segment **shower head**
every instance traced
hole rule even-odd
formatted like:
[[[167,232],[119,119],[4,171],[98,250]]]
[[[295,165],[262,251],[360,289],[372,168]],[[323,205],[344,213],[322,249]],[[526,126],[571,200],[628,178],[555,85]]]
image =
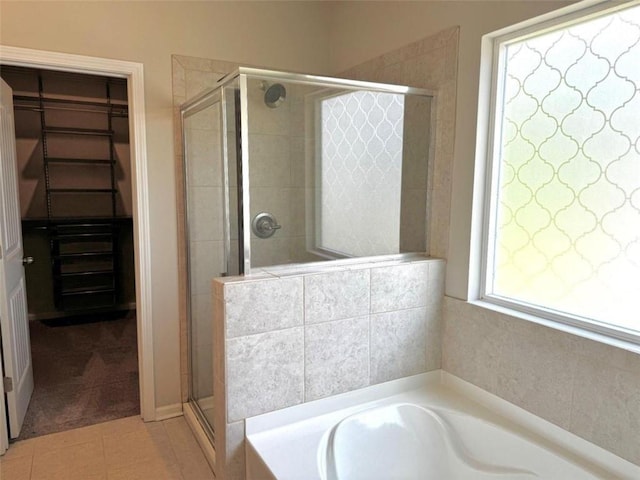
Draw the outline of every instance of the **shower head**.
[[[271,108],[275,108],[282,104],[286,98],[286,90],[284,86],[279,83],[275,83],[265,88],[264,101],[266,105]]]

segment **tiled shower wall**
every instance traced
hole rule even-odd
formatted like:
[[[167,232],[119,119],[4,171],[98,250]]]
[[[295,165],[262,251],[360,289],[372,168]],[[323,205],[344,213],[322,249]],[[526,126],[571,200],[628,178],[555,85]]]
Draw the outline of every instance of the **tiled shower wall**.
[[[308,171],[305,150],[305,113],[304,96],[314,88],[302,85],[286,84],[286,100],[276,108],[269,108],[264,101],[264,90],[269,84],[261,87],[261,80],[251,79],[248,83],[248,108],[250,199],[251,219],[261,212],[271,212],[282,227],[274,236],[263,240],[252,234],[251,247],[251,267],[258,267],[319,260],[317,256],[311,254],[306,250],[305,186],[312,180]]]
[[[435,259],[424,259],[401,263],[382,262],[357,265],[347,268],[329,268],[323,273],[277,276],[266,274],[260,279],[236,277],[216,280],[214,287],[214,338],[216,357],[214,364],[215,392],[226,391],[226,396],[215,396],[216,455],[220,470],[216,473],[227,480],[244,478],[244,418],[383,382],[440,368],[441,306],[443,296],[445,261]]]
[[[306,249],[304,200],[307,187],[313,183],[312,170],[306,159],[304,136],[304,112],[303,97],[308,87],[288,85],[287,101],[276,109],[268,108],[263,101],[264,92],[259,81],[252,81],[249,86],[251,179],[252,217],[261,211],[271,211],[283,227],[274,237],[264,240],[252,235],[252,265],[259,266],[318,260],[316,256],[309,254]],[[222,193],[219,123],[210,109],[197,115],[186,135],[192,135],[190,167],[191,201],[190,233],[192,314],[195,323],[203,333],[211,328],[212,308],[210,294],[211,281],[223,271],[223,230],[219,199]],[[179,215],[179,250],[181,333],[181,374],[182,402],[186,401],[188,391],[186,309],[187,290],[184,219],[186,211],[184,185],[184,165],[180,111],[181,104],[215,85],[219,79],[238,68],[236,63],[174,55],[172,59],[177,203]],[[206,355],[208,342],[207,334],[197,335],[203,353],[201,371],[209,369]],[[236,205],[236,188],[230,190],[230,205]],[[229,138],[229,148],[233,148],[235,139]],[[235,258],[235,243],[232,241],[232,258]]]

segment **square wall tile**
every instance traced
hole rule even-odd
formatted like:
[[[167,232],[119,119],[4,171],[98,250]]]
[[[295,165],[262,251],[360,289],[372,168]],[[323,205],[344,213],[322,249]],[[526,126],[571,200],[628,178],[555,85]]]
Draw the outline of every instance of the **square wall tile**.
[[[270,267],[276,265],[281,265],[290,263],[290,259],[291,237],[274,237],[266,239],[252,238],[251,243],[251,264],[252,268]]]
[[[192,387],[195,398],[201,399],[213,396],[213,385],[214,381],[213,370],[213,357],[214,353],[211,345],[202,346],[198,345],[193,345],[191,353]]]
[[[223,224],[224,218],[223,204],[224,206],[223,187],[192,186],[190,189],[190,194],[188,206],[188,220],[190,227],[190,241],[216,240],[220,241],[224,240],[224,228]]]
[[[244,422],[236,422],[231,424],[227,424],[226,433],[226,447],[225,470],[224,478],[227,480],[244,480],[246,476],[245,471],[245,427]]]
[[[226,439],[227,417],[227,409],[225,384],[218,382],[217,379],[214,383],[214,390],[217,392],[223,392],[222,394],[214,396],[213,426],[215,434],[215,444],[216,458],[226,458]],[[218,474],[222,465],[218,466],[216,463],[215,473]]]
[[[367,315],[369,311],[370,291],[370,277],[369,270],[350,270],[304,276],[304,293],[305,323],[310,324]]]
[[[190,250],[190,287],[192,295],[211,295],[211,291],[213,279],[220,276],[224,270],[224,243],[221,241],[194,241],[189,244]]]
[[[309,325],[305,328],[305,402],[365,387],[369,384],[369,316],[355,318]]]
[[[235,422],[245,418],[295,405],[303,402],[304,366],[304,337],[303,326],[277,331],[228,339],[226,343],[227,397],[227,414],[229,422]]]
[[[220,141],[218,132],[202,130],[187,130],[185,134],[189,150],[187,171],[188,177],[188,183],[190,187],[199,186],[223,186],[222,155]]]
[[[251,134],[249,138],[250,183],[252,187],[287,187],[290,185],[291,173],[289,137],[281,135],[273,135]]]
[[[179,96],[184,97],[186,93],[185,68],[173,54],[172,56],[172,90],[174,96]]]
[[[211,345],[213,342],[213,323],[214,319],[212,301],[213,299],[211,294],[199,294],[191,296],[191,341],[196,345]]]
[[[640,466],[640,463],[640,376],[636,373],[604,365],[600,358],[582,359],[578,365],[574,383],[570,424],[569,429],[576,434],[593,442]]]
[[[426,371],[430,371],[442,368],[442,349],[443,329],[444,325],[442,301],[440,300],[429,304],[426,308],[427,322],[426,353]]]
[[[291,172],[290,184],[295,187],[305,187],[306,158],[305,157],[305,137],[290,137],[290,150]]]
[[[219,135],[221,131],[220,124],[220,104],[215,104],[207,108],[196,113],[192,113],[185,117],[185,131],[190,130],[210,134],[207,136],[203,137],[204,139],[211,138],[217,138],[219,143]]]
[[[510,340],[508,331],[509,323],[504,319],[497,317],[493,322],[488,316],[488,310],[480,308],[475,308],[467,302],[445,296],[443,304],[442,368],[447,371],[479,387],[495,394],[497,386],[496,373],[499,369],[501,358],[504,356]]]
[[[428,318],[426,307],[371,315],[371,383],[374,384],[425,372],[427,367],[427,345],[428,323],[435,320]]]
[[[398,265],[371,269],[371,313],[388,312],[403,309],[427,306],[430,300],[429,287],[429,261],[424,262],[403,264]]]
[[[291,203],[290,214],[291,227],[290,231],[292,236],[304,236],[306,233],[306,215],[307,211],[305,197],[305,188],[292,188],[290,191],[290,199]]]
[[[302,325],[303,321],[303,281],[301,277],[296,278],[274,279],[242,282],[225,285],[224,290],[226,334],[226,338],[232,338]]]
[[[507,344],[503,346],[498,362],[498,370],[485,373],[496,377],[496,395],[525,409],[565,429],[569,428],[571,409],[571,398],[577,363],[577,359],[571,350],[557,342],[553,336],[545,338],[543,331],[548,328],[536,325],[533,329],[523,320],[510,318],[507,332],[509,336]]]
[[[224,322],[224,316],[225,312],[223,299],[219,298],[214,298],[213,313],[213,351],[214,355],[213,360],[213,369],[214,381],[224,382],[225,378],[225,351]]]
[[[267,212],[271,213],[281,227],[273,236],[267,239],[261,239],[251,232],[252,244],[257,240],[268,243],[271,240],[290,236],[291,226],[290,216],[291,204],[290,193],[289,189],[275,186],[267,187],[252,186],[250,193],[251,197],[250,202],[250,214],[252,221],[258,213]]]
[[[446,266],[446,261],[439,259],[430,261],[429,266],[429,289],[432,300],[441,304],[444,298],[445,292]]]
[[[187,69],[185,74],[186,90],[186,94],[187,98],[191,98],[214,86],[219,78],[218,74],[212,72]]]

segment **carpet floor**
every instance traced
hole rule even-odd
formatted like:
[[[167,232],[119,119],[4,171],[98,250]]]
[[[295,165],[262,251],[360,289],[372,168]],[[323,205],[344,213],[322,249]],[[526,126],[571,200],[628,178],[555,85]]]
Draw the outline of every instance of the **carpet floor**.
[[[135,310],[97,316],[77,317],[46,322],[38,321],[30,322],[31,345],[35,386],[19,439],[20,440],[140,414],[136,323]]]

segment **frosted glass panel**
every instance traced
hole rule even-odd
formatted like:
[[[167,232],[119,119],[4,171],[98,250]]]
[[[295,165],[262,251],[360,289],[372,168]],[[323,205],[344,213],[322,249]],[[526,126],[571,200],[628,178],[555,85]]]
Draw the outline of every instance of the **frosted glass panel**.
[[[399,252],[400,240],[399,230],[400,222],[404,105],[404,95],[377,92],[355,91],[321,100],[321,125],[320,212],[319,244],[325,249],[351,256],[367,256]]]
[[[490,281],[495,294],[569,313],[638,330],[640,260],[640,110],[640,8],[635,7],[543,35],[508,45],[505,54],[502,124],[500,135],[500,172],[495,235],[494,274]]]

